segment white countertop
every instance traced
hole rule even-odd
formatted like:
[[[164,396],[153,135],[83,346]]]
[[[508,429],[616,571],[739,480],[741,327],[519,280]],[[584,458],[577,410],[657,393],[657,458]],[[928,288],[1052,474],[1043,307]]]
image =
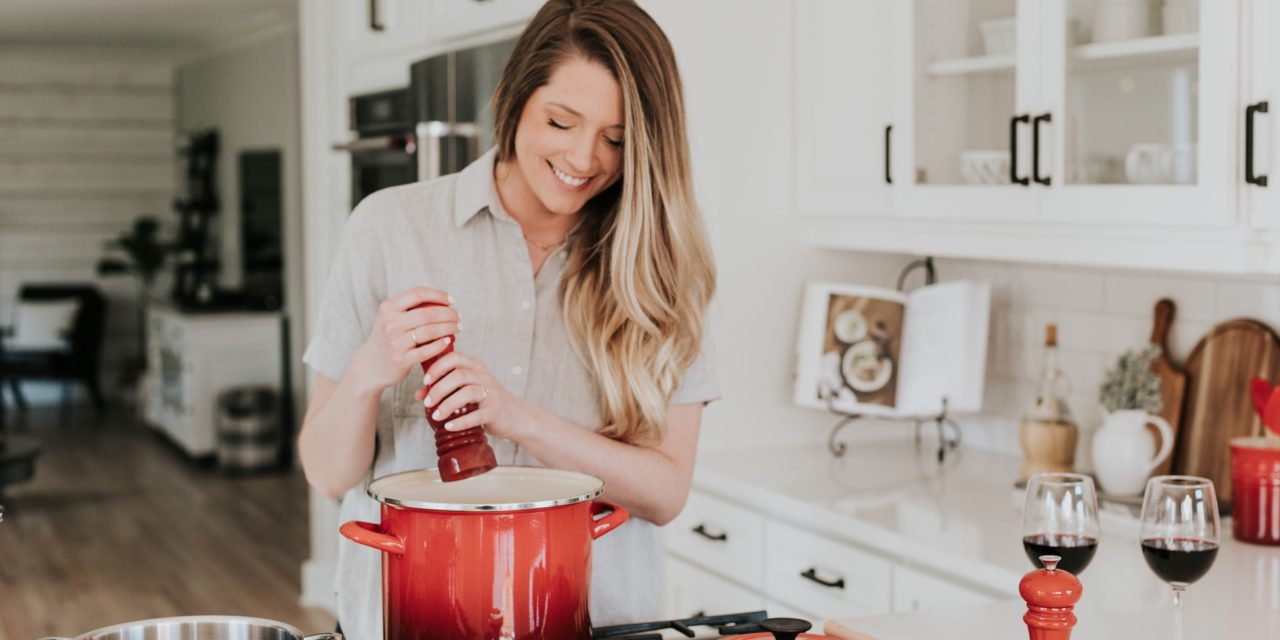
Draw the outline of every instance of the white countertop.
[[[1017,595],[1019,579],[1032,568],[1021,547],[1020,516],[1011,488],[1021,460],[970,449],[949,452],[946,464],[940,470],[933,445],[927,444],[918,451],[909,441],[850,445],[849,454],[837,460],[822,446],[711,451],[700,454],[694,484],[701,490],[726,496],[782,518],[802,522],[812,529],[871,547],[904,562],[1010,598],[1008,602],[959,610],[942,610],[841,620],[850,627],[881,639],[964,639],[1026,638],[1025,605]],[[1135,519],[1104,514],[1098,554],[1080,577],[1084,590],[1073,640],[1172,638],[1173,612],[1169,587],[1153,575],[1141,557]],[[1230,520],[1224,520],[1222,545],[1214,567],[1204,579],[1190,587],[1184,599],[1186,638],[1280,639],[1280,548],[1240,544],[1230,537]]]

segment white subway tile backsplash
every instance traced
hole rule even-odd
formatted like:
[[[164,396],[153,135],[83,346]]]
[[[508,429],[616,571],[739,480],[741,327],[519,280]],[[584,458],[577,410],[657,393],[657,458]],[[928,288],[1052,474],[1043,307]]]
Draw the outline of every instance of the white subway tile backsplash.
[[[1104,276],[1100,273],[1081,270],[1075,271],[1037,267],[1026,267],[1013,274],[1006,273],[1006,277],[1012,277],[1010,291],[1014,304],[1053,309],[1102,310],[1104,301]]]
[[[1218,287],[1217,307],[1218,317],[1228,319],[1244,317],[1258,320],[1275,327],[1280,325],[1280,284],[1254,283],[1220,283]]]
[[[1106,275],[1106,311],[1152,318],[1155,304],[1160,298],[1171,298],[1177,307],[1175,319],[1211,320],[1217,317],[1215,283],[1208,279],[1174,275],[1164,276],[1117,274]]]

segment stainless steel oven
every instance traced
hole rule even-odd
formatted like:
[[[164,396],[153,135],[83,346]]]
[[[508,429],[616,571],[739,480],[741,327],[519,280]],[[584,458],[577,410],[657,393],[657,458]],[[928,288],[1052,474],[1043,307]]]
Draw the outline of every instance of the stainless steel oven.
[[[417,146],[415,136],[416,117],[410,90],[405,88],[351,97],[349,101],[349,122],[356,137],[351,141],[335,145],[335,149],[350,152],[352,165],[351,202],[353,207],[366,196],[382,188],[413,182],[418,179]]]

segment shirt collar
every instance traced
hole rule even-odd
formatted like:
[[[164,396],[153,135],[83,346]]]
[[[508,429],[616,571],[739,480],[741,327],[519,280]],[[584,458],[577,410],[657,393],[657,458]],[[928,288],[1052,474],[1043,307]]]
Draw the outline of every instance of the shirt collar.
[[[494,178],[494,171],[496,159],[496,148],[492,148],[459,172],[455,186],[454,215],[455,226],[462,227],[481,211],[487,210],[497,219],[515,222],[504,209],[498,195]]]

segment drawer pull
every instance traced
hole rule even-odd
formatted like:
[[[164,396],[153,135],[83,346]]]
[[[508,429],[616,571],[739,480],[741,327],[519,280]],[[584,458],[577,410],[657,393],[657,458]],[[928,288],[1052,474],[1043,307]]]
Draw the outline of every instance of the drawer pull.
[[[828,588],[845,589],[845,582],[843,578],[839,578],[834,581],[828,581],[818,577],[816,568],[811,567],[805,571],[801,572],[800,576],[806,579]]]
[[[723,532],[716,534],[710,533],[703,524],[700,524],[695,527],[691,531],[709,540],[717,542],[727,542],[727,533]]]

